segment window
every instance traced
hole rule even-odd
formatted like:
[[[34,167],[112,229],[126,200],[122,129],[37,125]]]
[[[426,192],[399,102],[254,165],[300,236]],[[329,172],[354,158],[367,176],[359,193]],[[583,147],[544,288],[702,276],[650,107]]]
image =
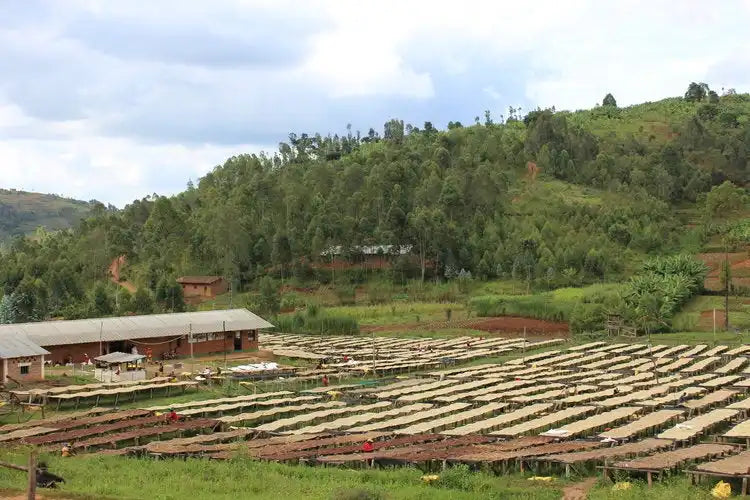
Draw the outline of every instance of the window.
[[[24,363],[26,364],[20,364],[19,366],[21,375],[28,375],[30,372],[30,364],[28,363]]]
[[[252,342],[257,340],[257,331],[253,330],[250,330],[248,333],[248,340]]]

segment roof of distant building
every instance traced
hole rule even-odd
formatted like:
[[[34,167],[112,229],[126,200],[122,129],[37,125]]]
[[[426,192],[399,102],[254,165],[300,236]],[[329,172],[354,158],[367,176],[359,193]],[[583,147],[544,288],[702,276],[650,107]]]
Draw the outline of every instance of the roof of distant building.
[[[368,245],[360,246],[358,245],[347,248],[352,253],[357,253],[365,255],[394,255],[392,254],[404,255],[410,253],[413,247],[412,245],[399,245],[381,244],[379,245]],[[324,256],[340,255],[347,249],[340,245],[338,245],[329,247],[320,254]]]
[[[223,279],[221,276],[185,276],[177,278],[176,282],[183,284],[204,284],[202,285],[212,284]]]
[[[230,309],[206,311],[88,319],[0,325],[0,346],[11,339],[22,336],[38,346],[51,346],[106,341],[117,341],[148,338],[185,336],[190,332],[196,335],[226,331],[253,330],[274,327],[270,323],[246,309]],[[3,351],[0,347],[0,356]]]
[[[50,354],[48,351],[31,341],[25,334],[22,333],[14,335],[0,335],[0,358],[8,359],[43,355]]]

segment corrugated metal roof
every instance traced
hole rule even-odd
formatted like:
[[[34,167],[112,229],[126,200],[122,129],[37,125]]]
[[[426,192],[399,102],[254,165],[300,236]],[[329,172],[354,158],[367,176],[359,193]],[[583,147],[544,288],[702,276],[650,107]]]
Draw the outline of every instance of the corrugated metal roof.
[[[136,361],[145,358],[145,355],[136,354],[132,354],[120,352],[114,352],[94,358],[97,361],[116,364],[117,363],[127,363]]]
[[[176,280],[178,283],[195,284],[211,284],[222,279],[222,277],[218,276],[184,276],[180,277]]]
[[[273,328],[273,325],[246,309],[232,309],[194,312],[104,318],[0,325],[0,340],[7,335],[19,334],[27,336],[33,342],[41,346],[50,346],[105,341],[114,341],[187,335],[190,330],[195,334],[215,333],[223,330],[230,331]]]
[[[0,335],[0,358],[6,359],[50,354],[49,352],[37,345],[24,334],[10,334],[6,335]]]

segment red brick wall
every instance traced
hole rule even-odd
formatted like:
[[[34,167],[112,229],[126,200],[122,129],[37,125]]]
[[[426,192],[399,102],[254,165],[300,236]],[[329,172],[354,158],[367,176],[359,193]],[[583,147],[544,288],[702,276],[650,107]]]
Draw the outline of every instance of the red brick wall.
[[[55,364],[64,364],[70,357],[74,363],[80,363],[85,361],[84,353],[92,359],[100,355],[100,346],[97,341],[96,343],[89,343],[73,344],[54,346],[42,346],[51,353],[45,358]],[[102,345],[104,350],[103,353],[106,353],[106,341]]]
[[[183,295],[186,297],[214,297],[228,291],[228,284],[224,279],[220,279],[212,284],[186,283],[181,284],[183,291]]]
[[[20,382],[44,380],[43,371],[42,356],[34,356],[30,357],[16,358],[7,359],[7,374],[3,374],[1,381],[7,376],[12,378]],[[21,374],[21,364],[30,363],[28,374]],[[4,364],[2,360],[0,360],[0,364]]]
[[[161,359],[161,355],[176,349],[178,356],[190,356],[190,345],[187,338],[176,339],[172,337],[158,337],[160,338],[135,339],[131,342],[126,340],[124,352],[130,352],[135,344],[139,353],[146,354],[146,349],[151,348],[152,359],[157,360]],[[92,343],[73,344],[58,346],[42,346],[52,353],[45,358],[55,363],[65,363],[70,357],[74,363],[81,363],[85,361],[85,353],[92,359],[100,355],[100,347],[98,342]],[[226,332],[226,341],[222,340],[220,331],[217,338],[193,344],[193,354],[204,354],[234,351],[234,338],[235,332]],[[257,332],[253,331],[253,341],[249,337],[249,331],[241,331],[242,345],[242,350],[258,349]],[[115,347],[107,342],[102,342],[103,353],[108,353],[108,345],[112,351]],[[196,335],[196,339],[201,338]]]

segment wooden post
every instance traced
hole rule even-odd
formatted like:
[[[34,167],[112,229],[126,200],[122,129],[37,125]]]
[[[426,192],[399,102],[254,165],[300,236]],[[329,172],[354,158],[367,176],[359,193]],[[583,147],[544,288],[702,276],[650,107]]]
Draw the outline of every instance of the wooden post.
[[[36,452],[31,450],[29,457],[28,466],[28,476],[27,499],[30,500],[35,500],[36,496],[35,494],[36,490],[36,473],[37,465]]]
[[[653,472],[649,471],[647,473],[647,483],[649,488],[653,487],[652,486],[652,473]]]
[[[745,477],[742,479],[741,494],[742,496],[746,496],[748,487],[748,479],[749,478]]]

